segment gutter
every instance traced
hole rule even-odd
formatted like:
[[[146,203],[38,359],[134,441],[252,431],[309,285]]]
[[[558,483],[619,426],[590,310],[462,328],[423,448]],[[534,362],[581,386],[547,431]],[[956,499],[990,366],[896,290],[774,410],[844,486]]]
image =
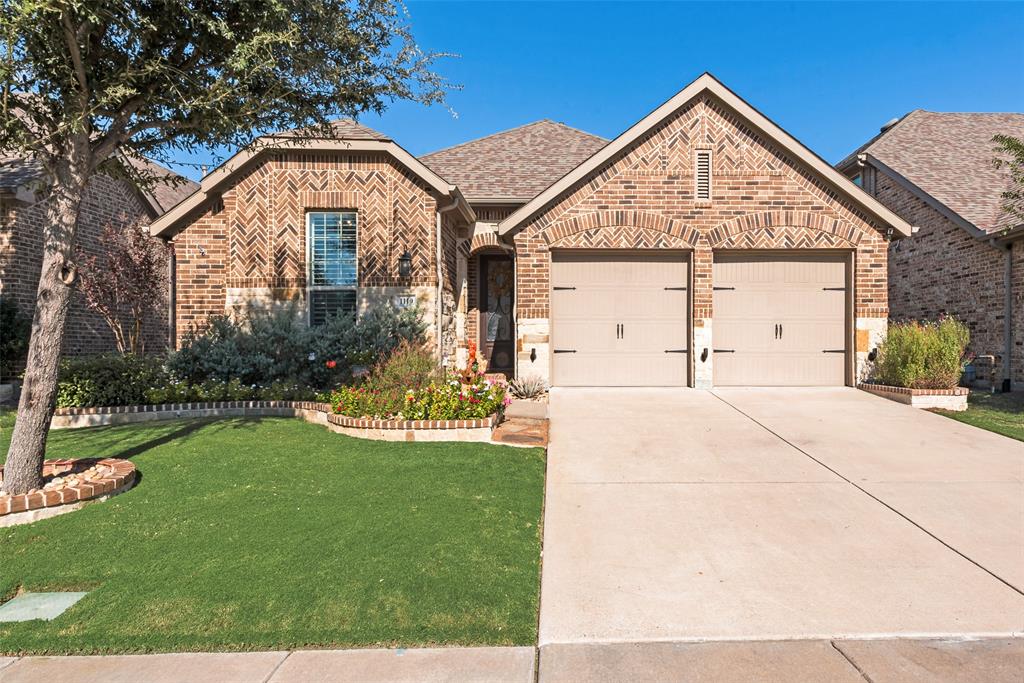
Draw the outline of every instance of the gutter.
[[[989,243],[991,247],[1004,250],[1004,329],[1003,378],[1001,390],[1008,393],[1012,388],[1012,377],[1013,325],[1013,291],[1012,287],[1013,253],[1013,243],[1020,238],[1024,238],[1024,223],[1006,231],[1001,236],[990,238]]]
[[[442,234],[442,214],[458,209],[464,203],[459,193],[453,193],[451,202],[445,206],[438,208],[436,213],[435,250],[436,257],[435,261],[437,282],[435,297],[435,336],[437,348],[437,356],[439,363],[443,364],[444,360],[443,339],[443,273]],[[470,208],[466,205],[465,209]]]

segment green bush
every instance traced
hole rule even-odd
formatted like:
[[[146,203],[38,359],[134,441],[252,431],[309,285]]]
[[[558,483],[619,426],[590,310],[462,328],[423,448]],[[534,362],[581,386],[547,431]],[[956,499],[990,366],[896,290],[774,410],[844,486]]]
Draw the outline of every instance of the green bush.
[[[12,377],[23,367],[27,354],[31,331],[31,319],[21,313],[16,303],[8,298],[0,295],[0,378],[7,378]]]
[[[166,384],[147,390],[145,404],[166,404],[196,402],[248,401],[259,400],[313,400],[318,396],[312,388],[285,382],[275,382],[266,386],[252,385],[243,385],[237,378],[225,383],[215,380],[208,380],[200,384],[192,384],[175,380],[168,381]]]
[[[958,385],[966,360],[965,356],[970,337],[969,330],[964,324],[952,317],[947,317],[935,322],[923,322],[913,321],[890,324],[886,338],[879,347],[874,372],[875,379],[882,384],[908,388],[939,389],[952,388]]]
[[[161,358],[153,356],[110,354],[66,359],[61,364],[56,403],[57,407],[91,407],[147,404],[147,392],[155,387],[164,386],[169,380]]]
[[[327,390],[350,378],[352,366],[372,363],[385,356],[404,340],[422,342],[425,326],[417,309],[399,311],[388,305],[378,306],[357,319],[352,314],[332,316],[324,325],[313,327],[307,325],[296,301],[271,308],[252,308],[237,320],[224,316],[212,316],[201,329],[190,329],[183,337],[179,350],[170,355],[167,366],[173,376],[190,384],[202,384],[211,380],[227,383],[235,379],[247,386],[281,383]]]

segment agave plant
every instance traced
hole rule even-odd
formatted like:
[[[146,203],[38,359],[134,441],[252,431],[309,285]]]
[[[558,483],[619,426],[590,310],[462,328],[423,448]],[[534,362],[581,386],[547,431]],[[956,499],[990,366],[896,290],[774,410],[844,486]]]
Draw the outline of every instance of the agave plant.
[[[528,399],[535,398],[543,394],[548,389],[547,384],[544,379],[536,375],[531,375],[523,377],[518,377],[510,381],[509,388],[512,394],[518,398],[523,399]]]

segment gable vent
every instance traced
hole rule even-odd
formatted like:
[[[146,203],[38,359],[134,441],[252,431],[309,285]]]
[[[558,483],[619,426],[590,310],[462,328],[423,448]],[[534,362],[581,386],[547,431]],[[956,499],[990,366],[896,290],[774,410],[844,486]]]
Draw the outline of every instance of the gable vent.
[[[695,193],[695,198],[699,201],[709,201],[711,198],[711,154],[710,150],[699,150],[696,152]]]

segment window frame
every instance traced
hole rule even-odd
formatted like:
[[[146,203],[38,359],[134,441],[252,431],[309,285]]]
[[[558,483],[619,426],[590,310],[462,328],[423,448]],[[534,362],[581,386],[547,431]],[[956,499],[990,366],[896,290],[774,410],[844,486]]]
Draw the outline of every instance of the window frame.
[[[351,209],[335,209],[331,210],[309,210],[305,211],[306,237],[306,324],[313,327],[313,293],[328,291],[352,291],[354,298],[354,312],[358,315],[358,299],[360,259],[360,222],[358,211]],[[313,253],[312,216],[337,214],[341,216],[348,214],[353,216],[355,223],[355,252],[354,256],[355,272],[355,283],[351,285],[313,285]]]

